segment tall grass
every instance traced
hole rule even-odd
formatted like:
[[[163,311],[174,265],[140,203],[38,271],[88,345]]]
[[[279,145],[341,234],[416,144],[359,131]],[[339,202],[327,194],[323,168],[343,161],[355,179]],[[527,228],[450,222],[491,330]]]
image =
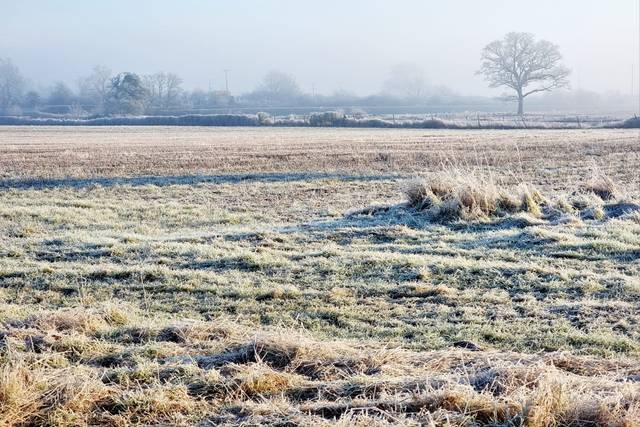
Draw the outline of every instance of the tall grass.
[[[510,213],[525,212],[537,217],[541,216],[541,204],[546,202],[540,192],[530,185],[523,184],[515,189],[509,190],[498,186],[490,174],[476,174],[459,170],[450,170],[426,179],[419,179],[409,182],[404,188],[404,193],[410,206],[437,218],[479,219],[505,215]]]
[[[525,213],[535,218],[556,219],[563,216],[573,216],[585,219],[603,220],[606,216],[605,207],[616,217],[640,209],[638,204],[629,200],[624,201],[622,192],[612,178],[599,171],[572,193],[568,200],[566,196],[546,197],[531,184],[521,183],[516,186],[506,186],[497,184],[491,174],[466,171],[462,169],[450,169],[438,174],[433,174],[428,178],[415,179],[404,185],[403,192],[410,207],[434,219],[445,220],[479,220],[519,213]]]

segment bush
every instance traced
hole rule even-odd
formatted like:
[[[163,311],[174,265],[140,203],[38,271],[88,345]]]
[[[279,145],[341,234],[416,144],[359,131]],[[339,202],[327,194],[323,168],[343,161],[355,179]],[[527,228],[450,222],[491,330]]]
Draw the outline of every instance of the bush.
[[[346,117],[343,113],[335,111],[328,111],[330,112],[315,113],[310,116],[309,121],[310,126],[317,127],[335,127],[344,126],[346,122]]]

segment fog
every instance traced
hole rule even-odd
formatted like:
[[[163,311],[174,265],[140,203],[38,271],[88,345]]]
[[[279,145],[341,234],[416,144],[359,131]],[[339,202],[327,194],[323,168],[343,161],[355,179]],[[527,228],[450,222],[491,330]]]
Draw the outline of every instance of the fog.
[[[525,31],[558,44],[564,56],[564,62],[571,70],[571,88],[628,94],[632,91],[632,66],[638,74],[637,53],[637,0],[565,0],[465,0],[441,1],[419,0],[325,0],[321,1],[259,0],[214,1],[116,0],[101,2],[81,0],[0,0],[0,57],[10,57],[33,86],[44,86],[60,80],[75,86],[78,77],[88,74],[94,65],[103,64],[115,71],[132,71],[144,74],[162,70],[174,72],[184,78],[184,88],[224,88],[224,69],[228,69],[230,88],[234,94],[252,90],[267,71],[274,69],[293,74],[303,91],[325,93],[342,90],[361,95],[375,93],[383,89],[391,69],[403,64],[423,70],[426,79],[433,85],[443,85],[460,94],[489,96],[501,94],[502,89],[488,89],[486,83],[475,72],[479,66],[481,48],[510,31]]]

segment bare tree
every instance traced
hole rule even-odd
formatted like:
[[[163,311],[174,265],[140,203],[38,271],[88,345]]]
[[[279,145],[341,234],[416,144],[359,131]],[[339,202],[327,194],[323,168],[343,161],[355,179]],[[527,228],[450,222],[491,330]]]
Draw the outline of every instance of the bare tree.
[[[427,91],[428,86],[422,69],[414,64],[407,63],[405,64],[399,64],[393,67],[383,85],[383,91],[391,95],[398,97],[417,100],[425,96]]]
[[[106,98],[111,86],[112,72],[108,67],[99,65],[94,67],[92,73],[88,76],[79,80],[80,97],[96,104],[96,110],[100,110],[104,108]]]
[[[42,104],[42,100],[38,92],[34,90],[29,90],[23,97],[23,106],[30,110],[35,110]]]
[[[557,45],[543,40],[537,41],[531,33],[508,33],[503,40],[496,41],[486,46],[482,53],[482,65],[478,73],[484,76],[492,88],[505,86],[514,90],[517,94],[511,98],[518,101],[518,115],[524,115],[524,99],[533,94],[569,86],[568,77],[571,71],[560,64],[562,56]]]
[[[181,85],[183,81],[177,74],[171,73],[165,73],[165,81],[164,106],[166,108],[173,106],[177,104],[182,91]]]
[[[74,101],[74,95],[72,91],[65,83],[61,82],[56,82],[51,89],[51,91],[47,99],[47,104],[51,106],[58,107],[69,107]]]
[[[143,76],[144,84],[149,92],[151,100],[151,104],[156,107],[168,108],[176,105],[182,91],[181,85],[183,81],[177,74],[171,73],[159,72],[154,74]]]
[[[268,102],[274,102],[283,103],[295,101],[302,93],[301,89],[293,76],[279,71],[270,71],[264,76],[260,85],[251,95],[255,98],[262,99]]]
[[[2,110],[6,111],[11,107],[19,104],[24,88],[24,80],[16,66],[12,63],[10,59],[4,59],[0,58],[0,111]]]

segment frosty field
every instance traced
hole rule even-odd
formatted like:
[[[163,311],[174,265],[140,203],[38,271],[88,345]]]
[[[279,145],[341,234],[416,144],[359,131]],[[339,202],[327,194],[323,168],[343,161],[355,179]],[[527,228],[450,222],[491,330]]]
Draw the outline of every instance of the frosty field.
[[[0,127],[0,425],[152,425],[353,425],[632,426],[640,424],[640,137],[637,130],[592,130],[498,131],[132,127]],[[406,191],[420,184],[419,202],[408,205]]]

